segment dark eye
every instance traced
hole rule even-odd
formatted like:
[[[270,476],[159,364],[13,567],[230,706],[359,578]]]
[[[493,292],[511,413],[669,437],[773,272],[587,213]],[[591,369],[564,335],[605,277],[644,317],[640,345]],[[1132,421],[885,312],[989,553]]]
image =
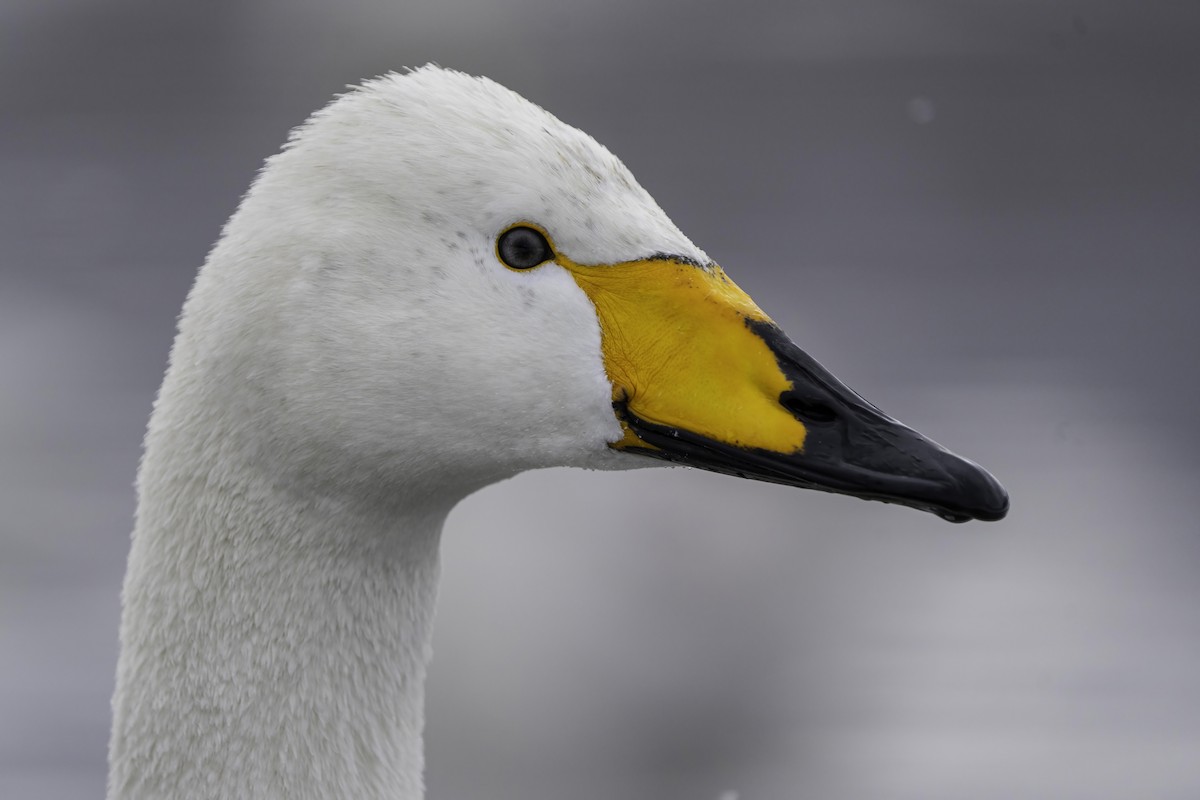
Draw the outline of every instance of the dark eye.
[[[521,270],[538,266],[553,257],[553,252],[546,238],[538,231],[530,227],[520,226],[508,230],[500,236],[497,247],[500,258],[509,268]]]

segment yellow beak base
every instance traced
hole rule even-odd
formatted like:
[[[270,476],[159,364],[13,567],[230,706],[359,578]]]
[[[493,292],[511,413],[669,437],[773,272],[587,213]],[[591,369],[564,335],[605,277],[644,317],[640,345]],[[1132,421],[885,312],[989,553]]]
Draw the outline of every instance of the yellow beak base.
[[[791,386],[768,345],[747,326],[747,321],[771,322],[764,312],[715,265],[703,267],[681,260],[657,259],[602,266],[566,265],[596,307],[601,326],[604,363],[613,387],[613,399],[641,418],[670,427],[685,429],[730,446],[793,453],[802,450],[807,432],[804,423],[778,405],[777,398]],[[646,446],[627,425],[626,434],[616,447]]]

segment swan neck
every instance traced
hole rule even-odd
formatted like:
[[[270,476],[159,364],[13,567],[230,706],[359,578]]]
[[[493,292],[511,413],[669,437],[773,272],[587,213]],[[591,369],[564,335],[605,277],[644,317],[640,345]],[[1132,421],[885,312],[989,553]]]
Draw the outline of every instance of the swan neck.
[[[139,482],[139,508],[123,595],[122,631],[110,756],[109,799],[230,797],[291,798],[353,797],[416,800],[422,796],[424,684],[439,571],[438,545],[449,503],[372,505],[280,489],[248,467],[204,467],[205,459],[152,425]]]

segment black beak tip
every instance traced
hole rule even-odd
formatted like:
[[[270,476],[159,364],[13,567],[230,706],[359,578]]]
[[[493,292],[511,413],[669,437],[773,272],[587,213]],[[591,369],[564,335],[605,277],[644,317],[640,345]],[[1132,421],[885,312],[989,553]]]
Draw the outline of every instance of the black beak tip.
[[[957,462],[949,471],[954,485],[952,501],[947,503],[939,513],[943,518],[956,522],[964,522],[969,520],[998,521],[1005,517],[1009,509],[1009,498],[1005,489],[989,472],[969,460],[957,457]]]

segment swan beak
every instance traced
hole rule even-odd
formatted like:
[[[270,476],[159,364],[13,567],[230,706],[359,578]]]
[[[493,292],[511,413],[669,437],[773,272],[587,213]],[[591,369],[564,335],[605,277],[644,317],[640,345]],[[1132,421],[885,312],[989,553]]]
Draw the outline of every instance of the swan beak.
[[[564,264],[595,305],[600,324],[604,364],[613,388],[613,405],[624,434],[611,448],[732,475],[910,506],[955,522],[1002,519],[1008,511],[1008,494],[988,472],[893,419],[855,393],[791,341],[716,265],[699,265],[685,259],[657,258],[602,266]]]

